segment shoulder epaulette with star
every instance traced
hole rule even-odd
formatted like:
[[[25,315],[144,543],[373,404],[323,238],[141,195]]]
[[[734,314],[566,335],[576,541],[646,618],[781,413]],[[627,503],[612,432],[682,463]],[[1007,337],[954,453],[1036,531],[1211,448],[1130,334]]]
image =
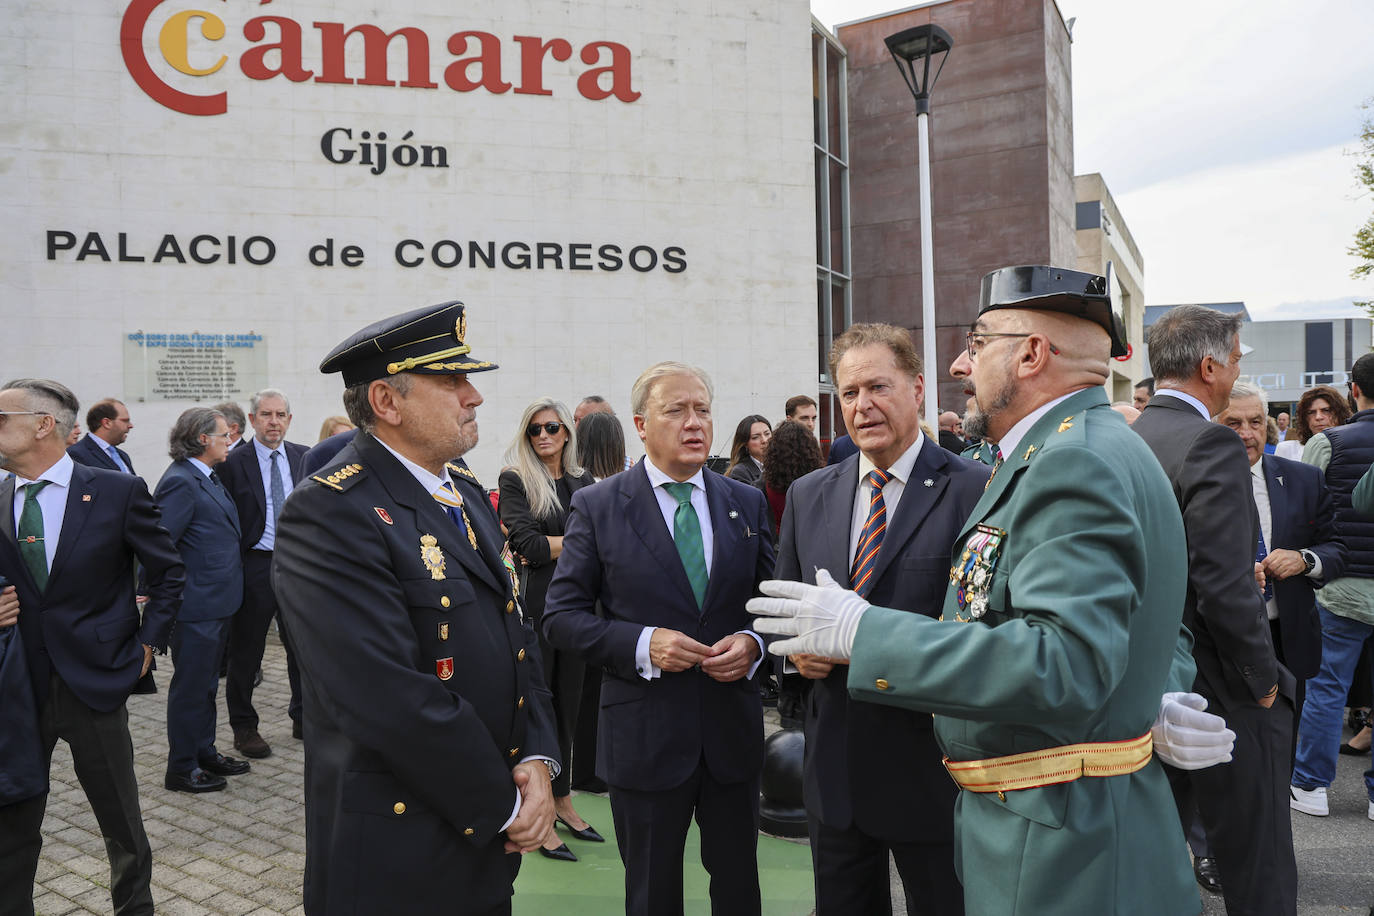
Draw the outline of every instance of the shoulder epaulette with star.
[[[365,477],[366,468],[360,463],[350,463],[326,469],[311,477],[312,480],[338,492],[343,492]]]
[[[465,463],[449,462],[445,465],[451,473],[461,478],[469,481],[480,488],[481,486],[480,482],[474,473],[467,467]]]

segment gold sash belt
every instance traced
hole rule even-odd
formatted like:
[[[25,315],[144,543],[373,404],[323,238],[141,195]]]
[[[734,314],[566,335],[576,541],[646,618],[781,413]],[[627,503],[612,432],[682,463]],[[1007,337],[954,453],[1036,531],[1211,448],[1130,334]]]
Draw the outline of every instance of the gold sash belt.
[[[1034,788],[1074,781],[1081,777],[1099,777],[1129,774],[1142,769],[1152,757],[1152,735],[1148,732],[1138,738],[1120,741],[1081,743],[1007,756],[968,761],[952,761],[946,756],[943,763],[951,776],[963,790],[979,793],[1001,792]]]

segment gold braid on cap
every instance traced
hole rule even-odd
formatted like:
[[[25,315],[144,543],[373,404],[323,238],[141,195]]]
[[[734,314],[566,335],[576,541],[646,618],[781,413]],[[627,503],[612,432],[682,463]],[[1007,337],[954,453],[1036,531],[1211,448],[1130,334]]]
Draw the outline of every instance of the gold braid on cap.
[[[387,374],[392,375],[410,370],[422,365],[445,359],[450,357],[464,355],[470,352],[470,346],[464,345],[442,350],[420,356],[409,357],[403,361],[389,363],[386,368]]]

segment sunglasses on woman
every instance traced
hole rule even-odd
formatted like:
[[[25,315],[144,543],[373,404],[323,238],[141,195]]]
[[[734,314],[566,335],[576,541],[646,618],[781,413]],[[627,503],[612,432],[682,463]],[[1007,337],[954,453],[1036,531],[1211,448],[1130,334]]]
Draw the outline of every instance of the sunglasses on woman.
[[[528,438],[534,438],[538,436],[541,430],[547,433],[551,436],[556,436],[563,427],[563,423],[556,421],[551,421],[541,424],[537,423],[533,423],[528,426],[526,432]]]

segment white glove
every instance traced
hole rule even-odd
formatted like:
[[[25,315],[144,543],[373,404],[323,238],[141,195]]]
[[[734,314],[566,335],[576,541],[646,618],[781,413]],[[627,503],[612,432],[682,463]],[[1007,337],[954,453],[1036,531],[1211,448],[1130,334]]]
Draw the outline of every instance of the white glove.
[[[760,584],[760,591],[771,597],[758,597],[748,600],[747,611],[759,616],[754,628],[759,633],[794,637],[772,642],[768,650],[775,655],[809,654],[838,659],[849,659],[860,618],[871,605],[854,592],[840,587],[825,569],[816,569],[816,587],[793,581],[767,580]]]
[[[1182,770],[1196,770],[1231,761],[1236,736],[1221,717],[1203,711],[1208,704],[1204,697],[1194,693],[1170,692],[1162,695],[1158,717],[1152,729],[1154,752],[1162,761]]]

